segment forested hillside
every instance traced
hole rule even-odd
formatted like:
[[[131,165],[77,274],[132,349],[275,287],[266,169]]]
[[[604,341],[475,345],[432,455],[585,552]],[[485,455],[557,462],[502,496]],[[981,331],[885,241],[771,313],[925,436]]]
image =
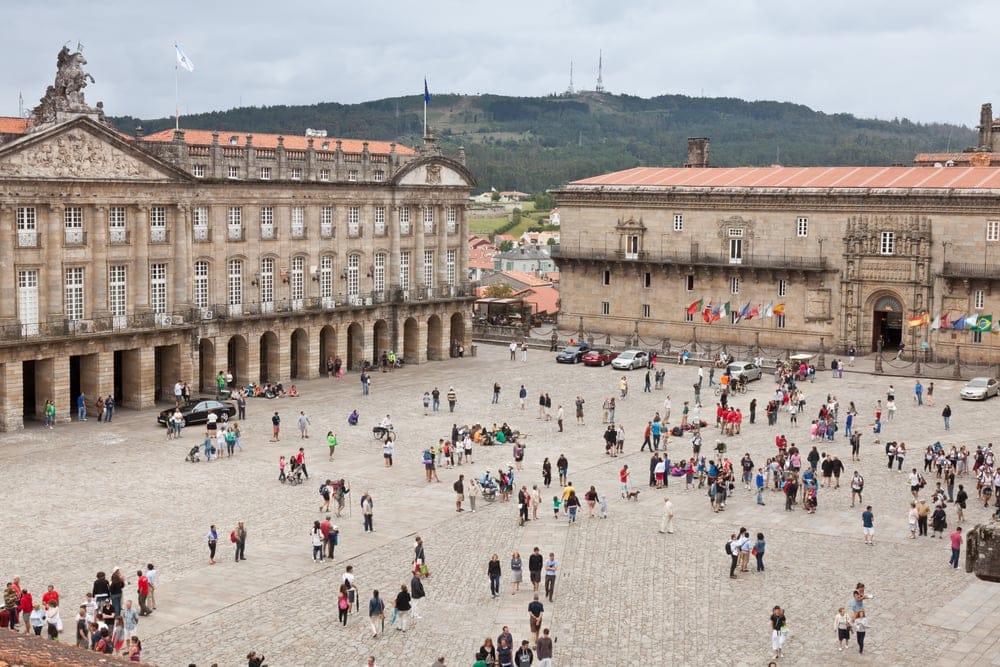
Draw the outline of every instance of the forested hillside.
[[[482,186],[536,192],[575,179],[634,166],[681,166],[685,161],[687,136],[711,137],[712,166],[790,165],[858,165],[909,164],[916,153],[962,149],[976,142],[974,130],[947,124],[919,124],[903,119],[885,120],[858,119],[848,114],[827,114],[793,103],[666,95],[648,99],[583,91],[577,95],[534,98],[434,95],[429,108],[429,123],[446,151],[453,152],[460,144],[466,147],[470,167]],[[183,128],[302,134],[306,128],[326,129],[331,137],[379,139],[416,146],[422,132],[422,96],[409,96],[351,105],[324,103],[306,106],[249,107],[183,117]],[[139,119],[124,117],[112,119],[120,130],[131,133],[140,124],[147,133],[171,127],[174,119]]]

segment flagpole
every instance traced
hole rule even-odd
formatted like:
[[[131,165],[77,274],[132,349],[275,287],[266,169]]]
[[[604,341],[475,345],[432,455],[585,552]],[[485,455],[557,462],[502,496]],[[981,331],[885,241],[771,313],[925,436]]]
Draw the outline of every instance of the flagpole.
[[[175,58],[175,131],[179,131],[179,90],[178,77],[178,65]]]

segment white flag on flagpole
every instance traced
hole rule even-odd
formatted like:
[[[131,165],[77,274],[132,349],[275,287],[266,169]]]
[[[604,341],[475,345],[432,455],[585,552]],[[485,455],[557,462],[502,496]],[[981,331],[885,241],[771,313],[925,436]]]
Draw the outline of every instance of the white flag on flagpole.
[[[176,59],[176,63],[182,68],[192,73],[195,70],[193,62],[188,58],[179,45],[175,43]]]

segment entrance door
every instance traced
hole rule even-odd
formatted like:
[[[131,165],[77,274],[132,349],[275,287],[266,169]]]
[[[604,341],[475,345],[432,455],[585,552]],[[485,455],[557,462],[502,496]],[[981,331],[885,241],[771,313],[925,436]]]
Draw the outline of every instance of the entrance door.
[[[39,273],[36,268],[18,271],[18,313],[23,336],[33,336],[38,334],[39,330],[38,297],[38,283]]]
[[[886,296],[881,298],[876,302],[873,312],[872,343],[872,351],[877,351],[880,339],[884,350],[897,350],[902,339],[903,334],[902,319],[902,305],[896,298]]]

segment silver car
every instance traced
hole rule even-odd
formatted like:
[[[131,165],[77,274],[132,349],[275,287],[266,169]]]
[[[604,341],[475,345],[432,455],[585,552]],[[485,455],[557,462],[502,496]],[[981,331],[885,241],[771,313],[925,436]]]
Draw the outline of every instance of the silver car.
[[[630,370],[647,366],[648,362],[648,357],[646,352],[638,350],[626,350],[617,356],[612,362],[612,367],[616,369]]]
[[[992,396],[996,396],[1000,387],[1000,382],[996,378],[984,377],[977,377],[970,380],[962,389],[960,393],[960,398],[968,400],[984,400]]]
[[[734,378],[740,377],[747,382],[755,380],[759,380],[762,376],[762,369],[752,362],[738,361],[728,364],[729,375]]]

